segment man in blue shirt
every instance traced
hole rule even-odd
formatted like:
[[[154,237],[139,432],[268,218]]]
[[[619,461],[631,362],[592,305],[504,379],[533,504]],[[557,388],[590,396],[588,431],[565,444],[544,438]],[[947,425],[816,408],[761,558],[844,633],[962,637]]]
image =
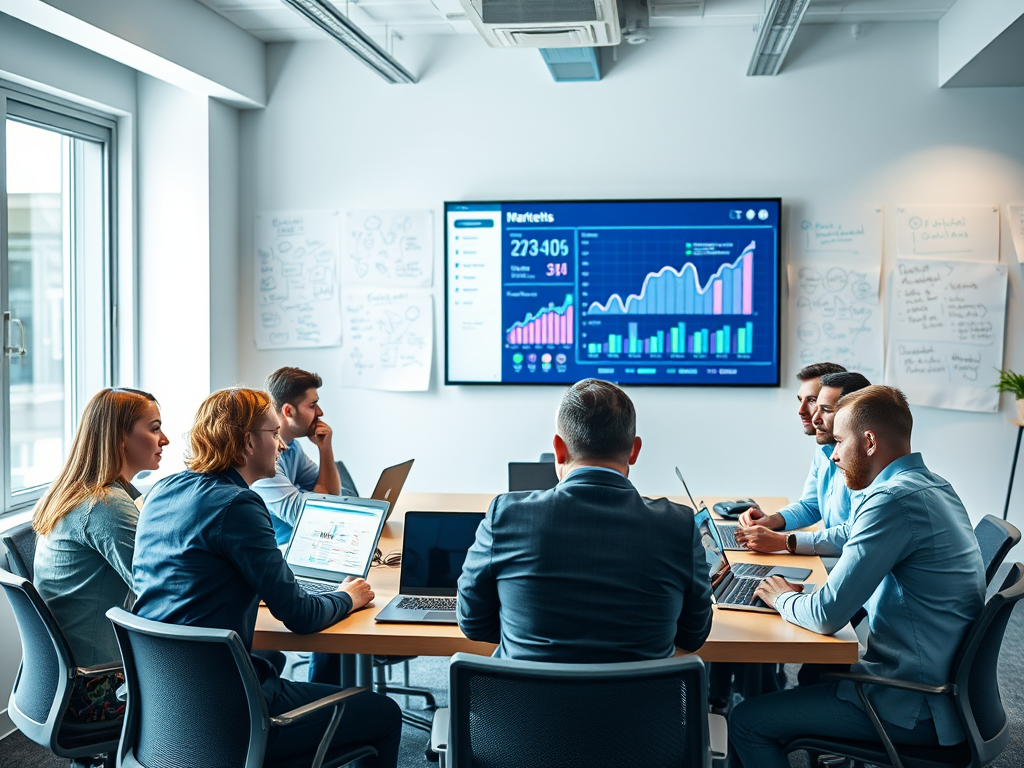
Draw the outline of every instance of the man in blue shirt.
[[[778,610],[783,619],[824,635],[843,628],[861,605],[866,608],[869,633],[866,651],[853,671],[936,686],[947,683],[952,661],[967,631],[983,609],[985,585],[981,555],[966,510],[948,482],[928,470],[919,453],[911,453],[912,416],[903,393],[890,387],[870,386],[840,400],[834,423],[835,448],[832,457],[855,496],[849,535],[838,562],[821,590],[806,596],[783,579],[766,579],[757,590],[758,597]],[[834,682],[795,688],[747,700],[734,708],[729,728],[735,756],[745,768],[789,768],[783,746],[799,735],[839,736],[876,742],[876,734],[851,684]],[[888,688],[869,688],[869,695],[892,740],[898,744],[953,745],[965,738],[949,697]]]
[[[258,479],[274,476],[279,443],[279,425],[266,393],[238,387],[213,393],[200,407],[190,437],[189,469],[159,482],[148,496],[138,524],[133,570],[137,598],[133,610],[142,617],[169,623],[234,630],[250,652],[260,599],[290,631],[304,634],[324,630],[373,599],[374,593],[363,579],[348,580],[332,593],[314,596],[299,587],[275,542],[270,515],[260,497],[249,488]],[[378,750],[380,767],[396,767],[402,715],[395,701],[371,692],[350,698],[332,746],[371,742]],[[258,657],[251,658],[271,717],[339,691],[340,687],[282,680],[272,665]],[[291,726],[271,727],[265,752],[269,763],[314,751],[331,716],[327,710]],[[206,681],[189,681],[200,690]]]
[[[836,405],[840,398],[871,384],[862,374],[851,372],[839,372],[822,375],[812,420],[818,445],[801,499],[768,516],[755,508],[741,515],[742,528],[736,534],[737,541],[754,551],[769,553],[785,550],[797,554],[814,554],[833,557],[839,555],[847,537],[850,514],[850,493],[841,473],[831,459],[834,445],[833,422]],[[824,527],[815,531],[798,531],[787,534],[777,532],[810,526],[821,520]]]

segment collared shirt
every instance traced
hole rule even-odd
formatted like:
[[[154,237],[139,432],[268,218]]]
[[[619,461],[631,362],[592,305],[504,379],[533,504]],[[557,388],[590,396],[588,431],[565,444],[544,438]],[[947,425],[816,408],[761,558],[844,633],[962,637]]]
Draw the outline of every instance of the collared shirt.
[[[833,634],[847,624],[861,605],[866,609],[869,634],[866,651],[854,671],[937,686],[947,683],[954,657],[967,631],[982,611],[985,591],[984,566],[966,509],[948,482],[928,470],[917,452],[892,461],[858,497],[861,501],[854,512],[846,545],[826,583],[812,595],[784,592],[774,605],[786,620],[822,634]],[[941,745],[955,744],[965,738],[950,698],[886,688],[873,688],[870,695],[882,718],[898,726],[911,729],[920,721],[933,719]],[[860,704],[852,684],[844,683],[839,690],[840,698]]]
[[[293,527],[296,523],[303,504],[303,494],[314,491],[319,475],[319,467],[305,452],[296,439],[291,441],[284,452],[278,457],[276,477],[258,480],[251,487],[263,500],[271,514],[276,542],[281,546],[289,541]]]
[[[581,471],[599,471],[608,472],[624,477],[620,471],[611,468],[598,466],[584,465],[574,469],[565,479],[572,476]]]
[[[822,530],[796,533],[796,553],[835,556],[840,554],[848,536],[851,507],[851,498],[842,473],[831,460],[834,445],[824,445],[817,448],[801,499],[779,510],[786,522],[785,530],[805,527],[822,520]]]

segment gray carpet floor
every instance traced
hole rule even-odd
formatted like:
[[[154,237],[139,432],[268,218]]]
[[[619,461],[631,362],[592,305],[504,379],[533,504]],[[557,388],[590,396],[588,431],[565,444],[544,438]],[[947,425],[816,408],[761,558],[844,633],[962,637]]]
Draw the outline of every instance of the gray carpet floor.
[[[1006,631],[999,663],[1000,685],[1004,705],[1010,719],[1011,739],[1003,754],[992,764],[994,768],[1019,768],[1024,765],[1024,606],[1018,605],[1013,614]],[[0,768],[67,768],[69,761],[56,758],[46,750],[30,742],[21,733],[16,732],[0,741]],[[447,704],[447,658],[421,657],[411,661],[411,685],[432,689],[440,706]],[[401,768],[422,768],[436,764],[427,762],[423,754],[429,743],[429,734],[412,728],[407,725],[404,730],[399,764]],[[791,757],[794,768],[803,768],[808,762],[799,754]],[[420,707],[423,703],[414,698],[407,704],[411,708]],[[795,679],[795,667],[786,671]],[[407,705],[403,697],[396,697],[400,704]]]

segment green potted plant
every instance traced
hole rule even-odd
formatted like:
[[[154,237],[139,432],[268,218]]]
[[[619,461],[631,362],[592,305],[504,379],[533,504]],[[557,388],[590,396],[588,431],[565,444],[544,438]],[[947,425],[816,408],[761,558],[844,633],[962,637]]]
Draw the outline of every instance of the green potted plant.
[[[1016,373],[1008,369],[999,371],[999,380],[996,386],[997,390],[1001,393],[1008,393],[1013,394],[1016,399],[1018,414],[1018,419],[1020,423],[1024,423],[1024,375]]]

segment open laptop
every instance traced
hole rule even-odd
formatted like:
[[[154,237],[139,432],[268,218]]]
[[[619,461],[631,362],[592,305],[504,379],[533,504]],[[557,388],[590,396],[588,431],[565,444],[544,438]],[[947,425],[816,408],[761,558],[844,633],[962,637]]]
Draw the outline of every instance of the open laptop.
[[[385,522],[390,515],[412,467],[414,460],[409,460],[400,464],[385,468],[382,472],[370,497],[372,499],[389,502],[390,507],[385,517]]]
[[[775,611],[754,595],[754,591],[764,578],[777,575],[795,582],[800,581],[810,575],[811,571],[807,569],[739,563],[730,564],[714,521],[706,506],[702,506],[695,516],[695,522],[705,554],[710,577],[713,599],[720,608],[771,613]],[[815,584],[804,583],[804,592],[808,594],[814,590]]]
[[[347,576],[366,578],[390,506],[387,501],[320,494],[309,494],[304,497],[303,505],[284,553],[285,560],[297,578],[297,582],[308,592],[319,593],[334,591]]]
[[[553,462],[509,462],[508,467],[508,486],[510,492],[524,491],[547,490],[555,487],[559,482]]]
[[[475,540],[477,529],[485,513],[443,512],[409,512],[405,515],[399,594],[374,618],[376,622],[385,622],[457,624],[456,611],[457,584],[468,550]]]
[[[740,526],[736,524],[723,523],[719,521],[713,521],[717,527],[724,544],[726,550],[733,551],[747,551],[746,548],[737,542],[735,535]],[[685,490],[695,511],[700,508],[694,500],[681,473],[680,469],[676,466],[675,471]]]

